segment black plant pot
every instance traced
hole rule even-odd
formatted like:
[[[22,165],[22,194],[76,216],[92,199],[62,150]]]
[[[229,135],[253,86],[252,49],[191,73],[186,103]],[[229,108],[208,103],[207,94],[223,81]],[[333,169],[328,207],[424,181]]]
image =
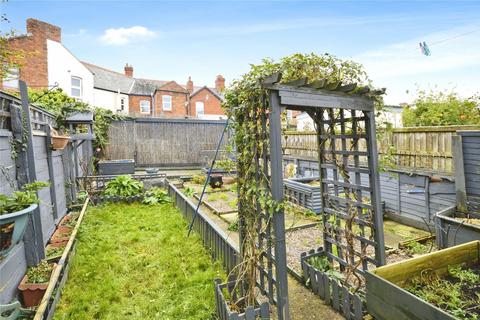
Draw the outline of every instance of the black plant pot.
[[[210,176],[209,184],[213,189],[217,188],[221,188],[221,187],[223,184],[223,176],[219,174],[214,174]]]

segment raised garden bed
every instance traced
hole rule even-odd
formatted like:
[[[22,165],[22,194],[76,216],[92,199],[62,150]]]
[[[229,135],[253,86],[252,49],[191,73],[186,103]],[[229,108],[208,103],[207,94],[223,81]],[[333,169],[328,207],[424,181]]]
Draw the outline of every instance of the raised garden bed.
[[[135,174],[135,161],[132,159],[124,159],[120,160],[102,160],[98,162],[98,171],[100,175],[114,175],[131,174]]]
[[[338,279],[332,276],[332,274],[317,269],[312,262],[313,259],[326,257],[326,254],[322,247],[315,250],[310,250],[308,253],[304,252],[301,256],[301,264],[303,279],[311,288],[313,292],[317,295],[329,305],[339,312],[347,319],[361,320],[365,314],[365,305],[361,298],[364,292],[353,293]]]
[[[447,290],[446,297],[455,297],[459,292],[449,289],[450,285],[455,286],[455,281],[450,277],[451,268],[460,266],[469,268],[473,267],[478,269],[480,259],[480,241],[474,241],[468,243],[381,267],[366,273],[366,292],[367,310],[375,319],[418,320],[450,320],[459,318],[446,311],[448,301],[437,301],[441,308],[418,297],[407,290],[414,292],[414,286],[420,278],[427,285],[434,284],[438,281],[444,281],[445,285],[439,289]],[[457,315],[467,310],[456,309]],[[466,299],[457,297],[462,304]],[[459,317],[466,319],[475,319],[468,317]],[[474,307],[479,312],[477,303]],[[437,292],[428,291],[432,295]],[[475,285],[478,285],[478,280]]]
[[[440,248],[446,248],[480,239],[480,214],[474,213],[465,214],[457,211],[455,207],[451,207],[437,213],[435,222],[437,237],[437,246]]]
[[[233,281],[228,282],[222,284],[220,279],[215,279],[215,296],[216,310],[218,317],[222,320],[252,320],[259,319],[266,320],[270,319],[269,306],[267,302],[263,302],[256,307],[251,306],[247,306],[242,314],[231,310],[224,295],[224,291],[227,291],[229,295],[235,295],[234,290],[235,282]]]
[[[297,204],[313,211],[318,214],[321,210],[321,196],[319,183],[315,183],[320,177],[311,177],[307,178],[302,178],[284,179],[284,191],[285,197],[291,201]]]

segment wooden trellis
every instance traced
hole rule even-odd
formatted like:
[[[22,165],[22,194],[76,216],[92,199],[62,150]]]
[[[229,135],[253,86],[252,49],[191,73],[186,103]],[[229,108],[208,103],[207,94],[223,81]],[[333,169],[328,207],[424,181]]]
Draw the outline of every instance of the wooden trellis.
[[[385,256],[383,232],[383,221],[380,197],[374,105],[374,95],[384,92],[371,92],[368,87],[358,88],[356,84],[341,86],[340,83],[332,84],[322,80],[309,83],[306,78],[284,84],[279,83],[281,75],[276,73],[264,81],[263,85],[269,91],[270,107],[269,123],[270,131],[270,152],[272,195],[276,201],[283,201],[281,130],[280,114],[283,109],[306,111],[315,121],[318,149],[318,161],[320,172],[320,189],[322,197],[322,206],[321,215],[323,219],[324,247],[328,259],[353,279],[357,278],[361,282],[360,277],[369,267],[385,265]],[[284,231],[281,219],[274,215],[275,222],[274,226],[276,246],[277,269],[284,258],[284,236],[278,234]],[[362,184],[362,175],[368,176],[368,184]],[[360,144],[367,147],[359,150]]]

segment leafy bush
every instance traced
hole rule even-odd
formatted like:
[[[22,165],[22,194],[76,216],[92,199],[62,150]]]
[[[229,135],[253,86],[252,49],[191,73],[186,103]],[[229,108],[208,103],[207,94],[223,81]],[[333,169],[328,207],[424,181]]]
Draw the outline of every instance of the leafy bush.
[[[189,197],[193,196],[195,193],[195,189],[191,187],[186,187],[183,191],[184,194]]]
[[[453,92],[431,92],[419,91],[418,97],[415,101],[414,106],[409,106],[404,109],[402,115],[403,125],[412,127],[417,126],[435,126],[458,125],[473,125],[480,124],[480,111],[478,108],[480,101],[479,97],[474,97],[463,99]]]
[[[332,278],[337,280],[340,281],[344,279],[344,275],[338,271],[337,271],[333,268],[332,264],[328,259],[326,256],[316,256],[309,259],[308,262],[312,266],[320,271],[325,273]]]
[[[195,175],[192,177],[192,181],[194,184],[198,184],[202,185],[204,184],[206,180],[206,176],[204,175]]]
[[[160,204],[171,203],[171,200],[166,190],[159,188],[155,187],[153,188],[152,188],[146,192],[142,202],[144,204],[151,205]]]
[[[129,175],[121,175],[112,180],[108,182],[104,191],[103,190],[103,195],[108,196],[112,196],[129,197],[139,195],[144,189],[143,183],[134,179]]]
[[[0,195],[0,215],[14,212],[22,210],[27,208],[31,205],[37,203],[38,205],[39,200],[36,192],[45,187],[49,186],[49,183],[43,182],[35,182],[33,183],[27,184],[19,191],[15,191],[11,196],[3,195],[5,194]]]

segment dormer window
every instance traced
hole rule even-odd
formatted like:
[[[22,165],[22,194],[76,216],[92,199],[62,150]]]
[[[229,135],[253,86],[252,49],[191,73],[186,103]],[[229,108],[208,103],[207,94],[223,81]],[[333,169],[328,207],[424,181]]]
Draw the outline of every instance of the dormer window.
[[[71,79],[71,96],[75,98],[80,99],[82,98],[82,78],[74,76],[72,76]]]

